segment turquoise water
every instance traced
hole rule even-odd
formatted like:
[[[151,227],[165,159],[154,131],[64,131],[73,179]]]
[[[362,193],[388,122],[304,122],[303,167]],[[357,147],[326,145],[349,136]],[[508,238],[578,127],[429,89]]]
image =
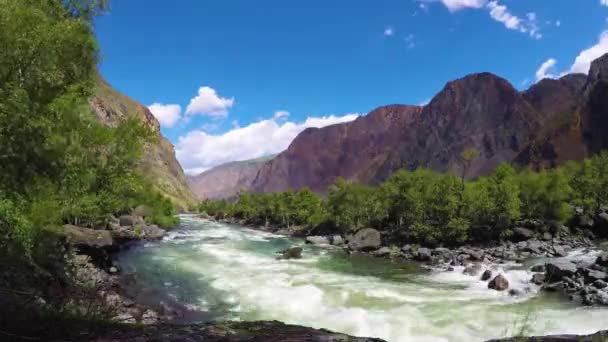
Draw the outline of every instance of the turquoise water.
[[[143,301],[170,301],[181,304],[191,311],[185,321],[234,320],[263,320],[274,319],[289,323],[328,329],[355,335],[380,337],[390,341],[478,341],[516,334],[591,333],[608,327],[608,309],[577,307],[560,298],[541,295],[536,287],[528,283],[531,274],[516,265],[495,269],[505,274],[513,287],[522,291],[523,295],[517,297],[487,289],[487,283],[465,275],[458,269],[454,272],[428,271],[410,263],[398,263],[366,256],[349,256],[341,251],[306,245],[302,241],[246,228],[197,219],[191,216],[182,216],[181,228],[172,232],[163,241],[133,249],[119,257],[124,273],[132,274],[143,287],[137,292]],[[299,260],[277,260],[277,252],[294,245],[304,246],[303,258]],[[581,258],[592,258],[594,255],[572,255]]]

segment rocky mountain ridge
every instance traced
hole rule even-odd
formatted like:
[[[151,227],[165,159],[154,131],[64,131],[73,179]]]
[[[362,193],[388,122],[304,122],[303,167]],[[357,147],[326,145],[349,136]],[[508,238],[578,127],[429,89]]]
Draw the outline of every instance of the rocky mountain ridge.
[[[450,82],[425,106],[393,105],[380,107],[354,121],[321,128],[309,128],[300,133],[284,152],[256,167],[259,171],[255,174],[251,169],[239,176],[239,189],[257,192],[272,192],[308,187],[323,194],[338,176],[362,183],[374,184],[386,180],[394,171],[403,168],[412,170],[420,166],[443,172],[461,173],[460,156],[465,149],[476,148],[481,155],[472,163],[465,176],[471,178],[489,173],[500,163],[505,161],[538,169],[560,165],[570,160],[580,160],[608,147],[608,100],[604,95],[608,93],[608,54],[593,62],[589,74],[570,74],[557,79],[544,79],[524,91],[519,91],[505,79],[490,73],[472,74]],[[225,183],[239,171],[224,169],[211,169],[206,174],[213,174],[214,184]],[[212,186],[199,183],[195,192],[216,191]],[[233,187],[219,191],[224,198],[236,195]]]
[[[153,131],[156,138],[154,142],[145,145],[143,158],[140,162],[140,169],[151,178],[158,190],[173,200],[175,204],[184,209],[188,208],[193,201],[193,195],[190,189],[184,172],[175,155],[174,146],[161,134],[159,122],[147,108],[134,100],[112,88],[100,75],[97,80],[96,91],[90,102],[90,106],[95,117],[103,124],[114,128],[122,121],[133,115],[140,120]]]

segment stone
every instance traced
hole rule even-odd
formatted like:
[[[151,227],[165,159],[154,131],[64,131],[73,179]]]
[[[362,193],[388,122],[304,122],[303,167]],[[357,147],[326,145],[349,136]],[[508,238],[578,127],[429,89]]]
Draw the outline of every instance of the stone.
[[[542,285],[545,281],[546,277],[545,274],[541,273],[537,273],[532,276],[531,282],[537,285]]]
[[[493,274],[494,273],[490,270],[485,270],[481,277],[482,282],[483,281],[487,281],[491,279]]]
[[[564,286],[563,282],[553,282],[555,283],[546,284],[542,287],[543,289],[544,290],[548,292],[557,292],[562,289],[564,288]]]
[[[431,251],[427,248],[419,248],[417,251],[416,256],[416,260],[421,261],[430,261],[431,259]]]
[[[119,222],[120,226],[125,227],[130,226],[134,226],[136,223],[136,221],[134,217],[130,215],[123,215],[119,217]]]
[[[515,227],[517,228],[513,228],[513,238],[517,241],[523,241],[528,240],[534,237],[535,233],[531,230],[526,228],[520,227]]]
[[[388,247],[383,247],[377,250],[378,251],[373,252],[373,255],[377,257],[385,257],[391,255],[391,249]]]
[[[509,295],[512,296],[517,297],[515,296],[519,296],[523,293],[520,290],[516,289],[510,289],[509,291]]]
[[[328,237],[322,236],[309,236],[307,237],[306,238],[306,243],[317,245],[329,245],[330,243],[330,241]]]
[[[565,257],[567,254],[564,249],[564,248],[558,245],[555,245],[553,248],[553,255],[557,257]]]
[[[95,248],[106,248],[114,246],[114,241],[111,232],[106,230],[95,230],[87,228],[84,228],[72,225],[64,225],[63,230],[63,234],[65,235],[69,242],[77,246]]]
[[[118,268],[115,266],[111,266],[113,267],[110,267],[108,271],[110,274],[114,274],[118,273]]]
[[[608,279],[608,275],[606,273],[599,271],[589,269],[587,272],[587,280],[588,278],[589,282],[593,282],[596,280],[606,280]]]
[[[297,247],[291,247],[287,249],[282,252],[282,258],[287,260],[292,259],[298,259],[302,258],[303,247],[299,247],[295,246]]]
[[[569,261],[561,260],[555,260],[550,262],[545,265],[546,269],[546,276],[548,281],[556,281],[560,280],[565,277],[570,277],[574,275],[577,271],[577,266]]]
[[[538,265],[534,265],[531,269],[532,272],[543,273],[545,272],[545,265],[540,264]]]
[[[604,289],[608,287],[608,283],[606,281],[602,280],[595,280],[592,285],[596,288],[599,289]]]
[[[588,229],[593,227],[594,225],[594,221],[590,216],[586,214],[581,214],[583,215],[579,215],[576,220],[578,226],[582,228]]]
[[[365,228],[357,232],[349,242],[349,248],[353,250],[360,251],[369,251],[378,249],[381,245],[381,236],[380,232],[374,229],[370,228]]]
[[[344,239],[339,235],[334,235],[333,237],[332,235],[331,244],[333,245],[340,246],[344,244]]]
[[[404,253],[410,253],[412,249],[412,246],[408,244],[407,244],[405,245],[401,248],[401,251]]]
[[[499,274],[492,280],[488,283],[488,288],[493,289],[497,291],[503,291],[509,288],[509,283],[507,279],[501,274]]]
[[[152,208],[146,205],[140,205],[133,209],[132,214],[133,216],[137,217],[148,218],[152,216],[153,212]]]
[[[597,258],[595,263],[601,266],[608,267],[608,253],[604,253]]]
[[[472,276],[477,276],[481,271],[481,264],[477,263],[476,263],[469,265],[463,270],[463,274],[469,275]]]
[[[156,225],[144,225],[142,229],[144,236],[147,240],[159,240],[163,238],[166,234],[166,230],[162,229]]]
[[[549,233],[544,233],[543,236],[543,240],[548,241],[552,240],[553,238],[553,236]]]

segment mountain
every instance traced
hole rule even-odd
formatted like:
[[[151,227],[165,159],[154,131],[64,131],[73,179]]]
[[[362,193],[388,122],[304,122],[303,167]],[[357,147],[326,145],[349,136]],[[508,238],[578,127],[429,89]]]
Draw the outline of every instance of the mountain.
[[[225,199],[233,197],[240,191],[245,190],[250,190],[253,181],[262,165],[273,158],[274,156],[265,157],[251,160],[232,162],[220,165],[195,176],[189,178],[190,188],[197,199]]]
[[[140,169],[151,178],[158,190],[173,200],[175,204],[184,209],[190,206],[193,201],[193,195],[189,188],[185,174],[175,155],[174,146],[165,138],[161,135],[159,123],[150,111],[144,106],[114,89],[100,76],[97,81],[95,94],[90,101],[90,105],[94,114],[99,121],[108,126],[114,127],[130,115],[134,115],[153,131],[157,138],[155,142],[146,144],[144,148],[144,155],[140,163]]]
[[[560,165],[569,160],[579,160],[608,147],[608,54],[592,62],[589,75],[573,74],[556,79],[542,80],[524,91],[518,91],[506,80],[490,73],[472,74],[450,82],[425,106],[393,105],[380,107],[354,121],[321,128],[309,128],[300,133],[285,151],[261,165],[249,188],[256,192],[272,192],[308,187],[319,193],[325,192],[338,176],[371,185],[383,181],[398,169],[424,167],[443,172],[461,173],[460,156],[465,149],[476,148],[481,154],[470,166],[465,177],[470,178],[489,173],[500,163],[506,161],[538,169]]]

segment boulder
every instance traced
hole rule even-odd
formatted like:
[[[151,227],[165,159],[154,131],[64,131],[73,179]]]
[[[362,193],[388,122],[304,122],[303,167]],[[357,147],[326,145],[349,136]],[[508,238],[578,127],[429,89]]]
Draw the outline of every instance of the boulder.
[[[142,230],[144,235],[145,239],[150,240],[159,240],[163,238],[166,234],[166,230],[162,229],[156,225],[144,225]]]
[[[302,258],[302,254],[303,250],[302,247],[295,246],[297,247],[291,247],[283,251],[282,252],[282,258],[287,260],[292,259],[298,259]]]
[[[540,264],[538,265],[534,265],[531,269],[532,272],[543,273],[545,272],[545,265]]]
[[[119,217],[119,222],[120,226],[125,227],[129,226],[133,226],[136,224],[136,220],[134,216],[128,215],[123,215]]]
[[[153,209],[148,206],[144,205],[140,205],[133,209],[132,214],[133,216],[137,217],[148,218],[152,216],[153,214]]]
[[[571,277],[576,273],[577,269],[576,265],[569,261],[561,260],[555,260],[550,262],[545,265],[546,269],[546,277],[548,281],[558,281],[565,277]]]
[[[546,277],[545,274],[541,273],[537,273],[532,276],[531,282],[537,285],[542,285],[545,281]]]
[[[513,238],[517,241],[521,241],[528,240],[534,237],[535,233],[531,230],[526,228],[520,227],[515,227],[517,228],[513,228]]]
[[[388,247],[383,247],[373,252],[373,255],[377,257],[383,257],[390,256],[392,252],[390,248]]]
[[[604,267],[608,267],[608,253],[604,253],[597,258],[595,263],[599,265]]]
[[[553,248],[553,255],[557,257],[565,257],[567,254],[562,246],[556,245]]]
[[[425,262],[426,261],[430,261],[431,259],[432,254],[430,250],[427,248],[419,248],[417,251],[416,256],[416,260]]]
[[[72,225],[65,225],[63,228],[63,233],[70,243],[80,247],[101,248],[108,248],[114,246],[114,241],[110,231],[102,230],[95,230],[87,228],[84,228]]]
[[[608,275],[604,272],[599,271],[590,269],[587,271],[587,275],[586,278],[588,283],[595,282],[593,281],[600,280],[608,280]]]
[[[333,245],[340,246],[344,244],[344,239],[339,235],[334,235],[333,237],[332,235],[331,244]]]
[[[330,241],[328,237],[322,236],[309,236],[307,237],[306,238],[306,243],[318,245],[329,245],[330,243]]]
[[[606,281],[602,280],[595,280],[597,281],[593,282],[593,286],[598,289],[604,289],[608,287],[608,283]]]
[[[493,289],[497,291],[503,291],[509,288],[509,283],[507,279],[501,274],[500,274],[497,276],[488,283],[488,288]]]
[[[366,229],[359,230],[352,238],[349,242],[349,248],[353,250],[360,251],[369,251],[378,249],[381,245],[381,236],[380,232],[374,229],[370,228],[364,228]]]
[[[481,277],[482,282],[483,281],[487,281],[491,279],[493,274],[494,273],[490,270],[485,270]]]
[[[464,269],[463,274],[469,275],[472,276],[477,276],[481,271],[481,264],[477,263],[476,263],[469,265]]]
[[[520,290],[516,289],[510,289],[509,291],[509,295],[512,296],[516,297],[521,295],[523,293]]]
[[[550,233],[546,232],[548,233],[544,233],[543,236],[543,240],[548,241],[552,240],[553,238],[553,237]]]
[[[576,219],[576,223],[579,227],[587,229],[592,228],[594,225],[594,221],[590,216],[586,214],[581,214],[583,215],[579,215]]]

